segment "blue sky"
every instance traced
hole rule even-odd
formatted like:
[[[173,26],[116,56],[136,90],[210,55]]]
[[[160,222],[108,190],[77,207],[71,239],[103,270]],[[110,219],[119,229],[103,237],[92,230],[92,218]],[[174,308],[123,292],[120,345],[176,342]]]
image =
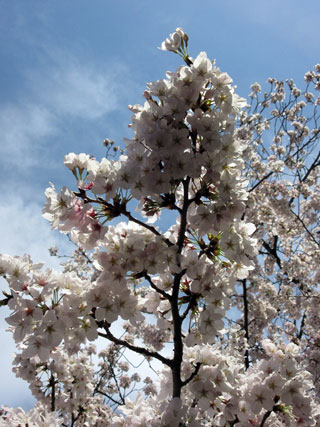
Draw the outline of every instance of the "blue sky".
[[[163,39],[180,26],[189,34],[190,54],[194,56],[204,49],[210,58],[216,58],[218,66],[231,75],[241,96],[248,96],[250,84],[257,81],[263,84],[268,77],[292,78],[302,85],[304,72],[320,61],[319,49],[320,31],[319,23],[320,11],[320,0],[311,0],[305,3],[297,0],[240,1],[190,0],[135,0],[70,0],[66,1],[22,0],[0,0],[1,11],[0,20],[0,126],[1,130],[0,157],[1,176],[0,187],[2,198],[0,205],[0,252],[15,255],[30,253],[35,261],[46,261],[54,265],[48,254],[48,248],[55,243],[67,251],[67,244],[41,217],[45,189],[51,180],[58,187],[74,184],[71,174],[63,165],[64,154],[71,152],[86,152],[100,158],[104,153],[102,142],[107,137],[120,144],[123,137],[132,135],[128,126],[131,117],[126,105],[143,102],[142,93],[147,82],[163,78],[166,70],[174,70],[181,63],[177,56],[157,49]],[[1,341],[0,362],[0,404],[27,407],[31,405],[30,394],[23,382],[16,380],[11,372],[11,359],[14,347],[3,318],[7,313],[3,309],[0,313],[0,337]],[[0,287],[6,288],[2,281]]]

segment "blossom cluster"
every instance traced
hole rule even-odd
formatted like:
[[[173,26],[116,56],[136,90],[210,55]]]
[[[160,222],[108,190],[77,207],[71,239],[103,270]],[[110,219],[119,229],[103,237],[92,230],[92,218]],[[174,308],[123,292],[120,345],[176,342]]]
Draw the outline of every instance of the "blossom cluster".
[[[242,426],[260,426],[267,414],[270,418],[266,425],[307,425],[314,425],[314,419],[316,415],[312,406],[312,399],[308,396],[311,374],[301,369],[297,361],[299,350],[297,346],[291,343],[280,348],[273,344],[270,340],[266,339],[262,343],[266,356],[244,373],[239,369],[239,361],[236,354],[232,355],[222,352],[218,345],[185,347],[184,360],[182,370],[184,376],[188,376],[190,372],[190,364],[202,364],[198,373],[185,389],[182,401],[173,399],[168,406],[158,406],[156,397],[151,397],[146,401],[140,397],[134,404],[129,400],[123,409],[125,417],[114,418],[114,426],[148,425],[157,426],[179,426],[181,422],[194,426],[225,426],[229,425]],[[160,398],[169,392],[171,384],[170,372],[162,372]]]

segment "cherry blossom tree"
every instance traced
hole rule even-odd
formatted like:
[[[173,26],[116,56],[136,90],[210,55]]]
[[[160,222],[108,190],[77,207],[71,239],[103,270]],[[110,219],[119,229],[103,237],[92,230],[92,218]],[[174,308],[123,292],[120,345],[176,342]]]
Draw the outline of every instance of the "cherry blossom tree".
[[[300,91],[292,81],[268,80],[269,90],[264,93],[258,83],[252,84],[249,102],[238,96],[229,75],[221,70],[202,52],[194,59],[188,53],[188,35],[179,28],[161,44],[161,49],[178,54],[185,63],[174,72],[166,72],[166,78],[147,84],[144,105],[131,105],[133,138],[125,140],[125,150],[118,149],[112,141],[106,140],[107,156],[100,161],[83,153],[66,155],[64,164],[76,178],[76,189],[62,188],[59,193],[52,184],[47,190],[43,215],[55,229],[68,236],[76,246],[73,256],[62,264],[62,271],[53,271],[33,262],[29,257],[0,256],[0,272],[10,285],[1,303],[13,312],[7,319],[18,349],[13,368],[17,376],[27,381],[38,403],[28,414],[21,409],[2,408],[0,425],[117,426],[320,426],[320,343],[319,290],[320,240],[319,143],[320,65],[305,74],[306,88]],[[161,367],[153,378],[132,371],[127,353],[141,355],[151,366],[154,360]],[[99,338],[105,341],[104,349],[98,352],[93,342]],[[56,248],[50,248],[52,256],[61,256]]]

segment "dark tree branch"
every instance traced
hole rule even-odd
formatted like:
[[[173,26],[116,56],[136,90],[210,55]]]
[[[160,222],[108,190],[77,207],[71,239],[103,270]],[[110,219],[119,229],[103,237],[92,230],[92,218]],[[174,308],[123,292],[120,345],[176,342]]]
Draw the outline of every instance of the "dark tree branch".
[[[172,297],[172,296],[163,290],[157,287],[152,281],[150,277],[147,273],[144,273],[143,276],[148,282],[150,285],[152,289],[154,289],[157,293],[161,294],[164,298],[170,301],[171,301]]]
[[[298,332],[297,337],[300,341],[304,332],[303,330],[305,323],[306,316],[306,312],[304,312],[302,317],[299,333]]]
[[[96,391],[95,389],[95,392],[102,395],[114,403],[114,404],[119,405],[124,405],[125,403],[125,402],[124,398],[120,395],[121,400],[120,402],[116,400],[106,393],[101,390],[97,389]]]
[[[98,332],[98,335],[107,339],[118,345],[123,346],[136,353],[144,355],[144,356],[154,358],[160,361],[171,368],[173,365],[173,360],[165,358],[165,357],[156,352],[153,352],[141,347],[139,347],[129,344],[127,341],[119,339],[114,336],[109,329],[109,325],[105,322],[97,322],[99,326],[104,328],[106,333]],[[100,324],[103,323],[102,325]]]
[[[266,421],[271,414],[272,412],[272,410],[268,410],[270,411],[267,411],[264,415],[262,419],[259,427],[263,427]]]
[[[181,316],[182,321],[185,320],[185,319],[190,311],[191,310],[196,306],[197,300],[199,296],[199,294],[191,294],[189,302],[187,307],[184,312]]]
[[[184,381],[182,381],[181,385],[184,386],[188,384],[198,373],[201,366],[201,364],[199,361],[196,365],[195,369],[188,379],[187,379]]]
[[[311,232],[307,227],[304,222],[300,217],[298,214],[296,214],[292,209],[290,210],[302,225],[305,230],[310,237],[313,242],[320,248],[320,242],[316,240],[312,233]]]
[[[274,241],[274,243],[275,243],[273,248],[264,240],[262,240],[262,244],[264,248],[268,251],[268,253],[272,255],[276,260],[278,266],[281,270],[282,266],[281,260],[278,255],[276,247],[277,240]],[[275,237],[277,237],[276,235]]]
[[[270,172],[258,181],[254,186],[249,189],[248,190],[249,193],[255,190],[260,184],[271,176],[274,172],[272,171]]]
[[[177,397],[180,398],[182,385],[181,374],[181,366],[183,358],[182,326],[182,319],[179,312],[179,294],[181,278],[185,272],[185,269],[179,273],[175,273],[172,294],[171,305],[173,324],[174,357],[171,369],[172,370],[173,386],[173,398]],[[184,243],[187,226],[187,211],[190,204],[189,197],[188,199],[190,178],[188,177],[183,181],[184,191],[184,198],[182,211],[180,217],[180,227],[177,245],[178,246],[177,257],[182,251]],[[178,265],[180,261],[177,259]]]
[[[244,279],[243,281],[242,279],[243,291],[243,298],[244,306],[243,304],[244,310],[244,323],[245,335],[248,345],[249,339],[249,319],[248,321],[249,316],[248,299],[247,294],[246,279]],[[250,365],[249,358],[249,352],[247,348],[245,351],[245,367],[246,371],[248,369]]]
[[[55,379],[53,375],[53,373],[51,373],[50,380],[49,379],[49,384],[51,388],[51,411],[54,412],[55,410],[55,387],[56,383]]]

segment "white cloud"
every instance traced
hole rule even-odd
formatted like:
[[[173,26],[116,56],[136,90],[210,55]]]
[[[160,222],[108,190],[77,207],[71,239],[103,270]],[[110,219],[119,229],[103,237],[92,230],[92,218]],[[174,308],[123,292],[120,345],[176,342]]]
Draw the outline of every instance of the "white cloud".
[[[23,106],[11,104],[0,107],[0,124],[2,135],[2,142],[0,146],[0,154],[2,158],[1,163],[20,165],[27,167],[32,165],[37,162],[36,146],[40,144],[44,144],[46,137],[55,133],[55,119],[54,115],[50,113],[46,107],[40,105],[28,104]]]
[[[65,55],[62,60],[59,54],[55,67],[48,73],[44,71],[35,73],[31,78],[33,85],[33,89],[43,105],[59,117],[67,115],[86,120],[94,120],[118,108],[119,89],[111,73],[98,71],[99,67],[89,66]]]
[[[37,60],[22,72],[21,94],[17,100],[9,103],[0,103],[0,124],[2,136],[0,147],[1,162],[17,166],[22,164],[26,167],[43,162],[41,148],[45,146],[47,139],[54,136],[57,141],[62,141],[65,133],[65,120],[69,120],[68,131],[73,133],[77,139],[77,123],[81,125],[84,121],[88,121],[88,128],[94,125],[95,121],[106,115],[119,109],[119,100],[123,98],[127,88],[123,81],[127,81],[125,67],[120,64],[110,60],[110,63],[102,63],[97,60],[88,61],[70,52],[39,41],[39,46],[34,46],[42,53]],[[121,101],[121,107],[126,108]]]
[[[0,233],[1,237],[0,248],[0,253],[6,253],[10,255],[15,255],[22,256],[26,253],[30,254],[35,262],[42,261],[56,267],[59,263],[52,261],[55,259],[49,256],[48,247],[55,245],[62,246],[62,250],[68,250],[68,241],[66,237],[54,232],[50,228],[49,223],[42,218],[41,214],[42,206],[34,202],[26,204],[22,197],[13,195],[3,194],[5,202],[0,207]]]

